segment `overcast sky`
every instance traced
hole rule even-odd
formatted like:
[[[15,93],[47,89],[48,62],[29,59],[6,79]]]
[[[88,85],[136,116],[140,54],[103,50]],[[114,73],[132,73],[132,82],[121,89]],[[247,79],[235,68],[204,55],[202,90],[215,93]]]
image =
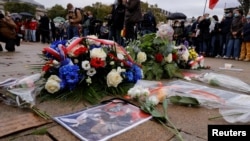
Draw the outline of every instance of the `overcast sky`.
[[[142,0],[140,1],[147,2],[151,5],[157,4],[159,8],[161,8],[171,12],[182,12],[186,14],[188,18],[194,17],[192,16],[197,17],[203,14],[206,0]],[[55,5],[55,4],[59,4],[66,8],[67,3],[70,2],[76,7],[80,7],[80,8],[84,7],[88,5],[91,5],[97,2],[100,2],[104,4],[111,4],[115,1],[113,0],[34,0],[37,2],[44,5],[47,8],[49,8]],[[213,15],[217,15],[221,18],[223,14],[223,10],[226,5],[226,8],[230,7],[234,7],[237,5],[239,5],[238,0],[219,0],[219,1],[213,10],[208,9],[208,4],[209,0],[207,0],[207,3],[205,11],[206,13],[210,13],[211,17]]]

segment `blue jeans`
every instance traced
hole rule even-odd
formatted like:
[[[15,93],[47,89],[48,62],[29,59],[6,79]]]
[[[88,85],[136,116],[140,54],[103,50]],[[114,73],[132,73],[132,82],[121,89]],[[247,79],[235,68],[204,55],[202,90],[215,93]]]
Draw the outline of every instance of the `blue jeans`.
[[[230,39],[228,43],[227,50],[226,51],[226,55],[227,57],[231,57],[232,56],[234,58],[239,58],[241,44],[241,40],[239,39]]]
[[[36,41],[36,30],[29,30],[29,34],[30,36],[29,37],[29,41],[37,42]]]
[[[205,40],[204,40],[200,42],[199,45],[199,51],[200,55],[202,53],[207,53],[208,42]]]
[[[68,39],[72,39],[74,37],[79,37],[79,33],[78,28],[77,26],[69,25],[67,29],[67,33]]]
[[[221,54],[222,50],[222,47],[221,49],[222,43],[222,36],[220,35],[216,35],[218,36],[212,36],[211,41],[210,55],[214,56],[215,55],[221,55],[222,53]],[[217,47],[216,46],[216,41],[220,42],[219,43]]]
[[[87,27],[88,28],[83,28],[83,36],[85,37],[89,35],[89,28]]]

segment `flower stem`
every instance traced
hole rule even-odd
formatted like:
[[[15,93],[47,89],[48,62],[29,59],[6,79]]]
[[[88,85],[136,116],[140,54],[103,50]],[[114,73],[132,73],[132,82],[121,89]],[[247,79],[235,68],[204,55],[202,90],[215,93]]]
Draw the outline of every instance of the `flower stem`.
[[[217,119],[218,118],[222,118],[226,116],[228,116],[241,115],[245,113],[236,113],[234,114],[226,115],[222,115],[209,118],[209,120]]]
[[[178,130],[171,121],[167,118],[167,121],[170,125],[171,127],[172,125],[173,129],[165,125],[161,120],[157,119],[162,125],[168,129],[174,134],[175,134],[180,141],[184,141],[179,131]]]

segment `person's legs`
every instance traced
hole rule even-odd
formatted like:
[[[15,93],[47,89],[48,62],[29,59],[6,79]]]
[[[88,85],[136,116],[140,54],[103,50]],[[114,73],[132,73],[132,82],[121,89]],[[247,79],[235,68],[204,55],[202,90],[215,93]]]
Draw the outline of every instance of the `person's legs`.
[[[241,61],[245,59],[246,53],[246,42],[242,42],[241,47],[240,56],[239,60]]]
[[[250,42],[246,42],[246,59],[243,61],[250,61]]]
[[[237,60],[238,60],[240,52],[240,49],[241,43],[240,39],[236,39],[234,40],[233,51],[233,58]]]
[[[234,44],[234,39],[230,39],[228,42],[227,46],[226,47],[226,55],[222,58],[226,58],[226,59],[230,57],[231,57],[232,53],[232,51]]]
[[[15,39],[8,39],[6,40],[5,49],[9,52],[14,52],[15,50]]]

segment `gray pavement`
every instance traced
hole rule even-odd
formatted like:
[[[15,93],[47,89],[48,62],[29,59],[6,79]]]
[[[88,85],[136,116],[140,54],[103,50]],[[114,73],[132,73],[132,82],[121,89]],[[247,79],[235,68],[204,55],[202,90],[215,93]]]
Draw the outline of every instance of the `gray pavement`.
[[[210,124],[218,124],[227,125],[232,124],[227,122],[222,118],[214,120],[208,120],[208,118],[219,115],[218,109],[209,109],[201,107],[196,108],[173,105],[169,105],[168,114],[171,120],[181,132],[185,141],[203,141],[207,140],[207,126]],[[29,64],[34,64],[41,63],[41,60],[38,56],[44,47],[48,46],[49,44],[22,42],[20,47],[16,47],[16,52],[5,52],[7,51],[0,52],[0,82],[10,77],[19,78],[23,76],[36,73],[37,71],[31,69]],[[53,121],[45,123],[27,129],[0,137],[0,140],[31,141],[53,141],[57,140],[60,141],[77,141],[78,139],[65,129]],[[124,140],[137,141],[144,141],[148,140],[153,141],[174,141],[176,140],[175,136],[171,132],[152,120],[150,120],[122,134],[112,138],[111,141],[120,141]],[[250,84],[250,62],[210,58],[205,58],[205,64],[212,67],[211,69],[201,70],[190,70],[187,72],[195,73],[212,72],[234,76]],[[41,103],[37,103],[37,107],[51,115],[56,116],[74,112],[84,108],[86,105],[82,103],[76,104],[72,102],[64,102],[53,100],[55,101],[46,101]],[[30,113],[29,110],[17,108],[0,103],[0,119],[8,121],[9,120],[17,118],[22,115]],[[223,70],[218,67],[223,67],[225,63],[232,63],[234,68],[244,69],[242,71]],[[37,135],[30,134],[35,130],[44,128],[48,129],[45,134]],[[14,124],[21,124],[19,121]],[[173,81],[171,80],[163,80],[166,81]],[[24,121],[29,119],[24,119]],[[109,97],[104,98],[108,99]]]

